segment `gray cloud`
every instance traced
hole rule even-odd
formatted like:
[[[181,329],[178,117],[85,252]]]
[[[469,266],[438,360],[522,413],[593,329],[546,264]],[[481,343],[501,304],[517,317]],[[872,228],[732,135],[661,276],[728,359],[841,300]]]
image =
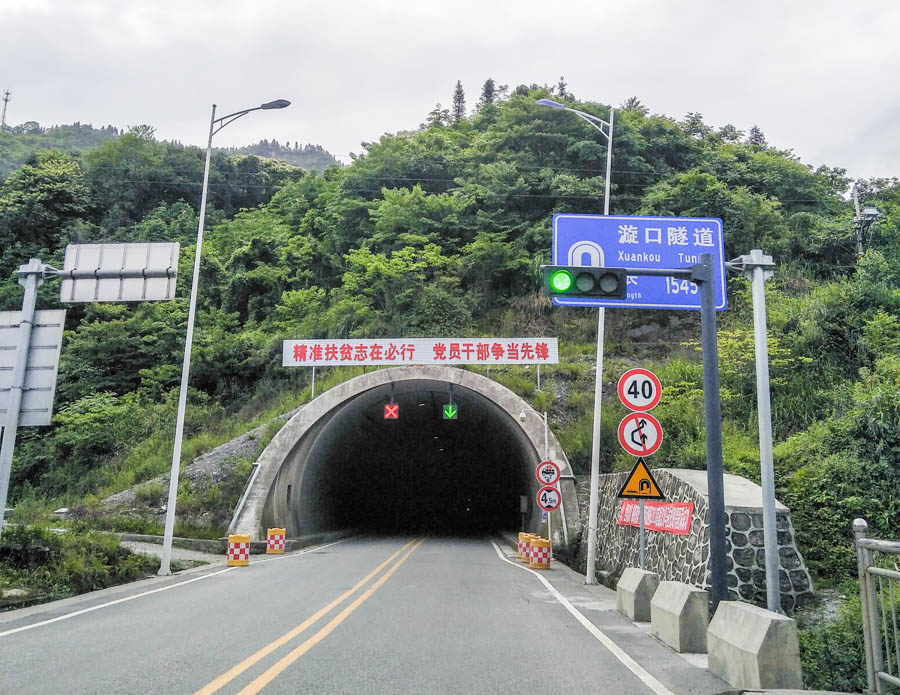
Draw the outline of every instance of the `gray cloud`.
[[[855,15],[846,3],[816,1],[733,3],[714,1],[562,2],[507,1],[278,3],[272,0],[174,2],[0,0],[0,23],[5,33],[0,49],[0,87],[13,90],[9,121],[37,120],[45,125],[78,121],[122,126],[150,122],[162,138],[203,144],[211,102],[228,112],[281,96],[295,102],[290,110],[249,116],[218,135],[218,145],[245,144],[262,138],[319,143],[338,155],[360,151],[360,141],[376,140],[382,133],[416,128],[436,101],[448,106],[455,80],[462,79],[471,108],[487,76],[506,84],[555,82],[563,74],[577,97],[617,104],[634,94],[654,111],[680,118],[688,111],[700,111],[711,125],[760,126],[773,145],[792,149],[808,163],[847,167],[854,176],[892,176],[900,171],[896,118],[900,104],[892,84],[900,66],[900,45],[893,39],[900,25],[900,8],[883,2]]]

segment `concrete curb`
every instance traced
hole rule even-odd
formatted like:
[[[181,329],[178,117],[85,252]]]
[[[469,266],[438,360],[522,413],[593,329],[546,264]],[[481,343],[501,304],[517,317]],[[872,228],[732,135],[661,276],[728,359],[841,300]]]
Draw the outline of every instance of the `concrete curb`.
[[[285,552],[290,552],[313,545],[329,542],[358,534],[356,529],[323,533],[285,539]],[[173,547],[197,551],[210,554],[225,554],[226,550],[227,539],[199,539],[175,537],[172,543]],[[164,537],[159,535],[116,533],[115,536],[122,541],[128,541],[163,544]],[[266,541],[251,541],[250,554],[265,554],[267,545]]]

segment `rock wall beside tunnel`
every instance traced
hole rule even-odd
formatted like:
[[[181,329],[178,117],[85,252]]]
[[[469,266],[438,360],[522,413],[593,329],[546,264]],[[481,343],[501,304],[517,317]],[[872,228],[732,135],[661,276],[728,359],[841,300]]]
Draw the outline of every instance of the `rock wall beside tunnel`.
[[[706,589],[710,588],[708,571],[709,533],[706,471],[660,468],[652,472],[668,502],[690,502],[695,506],[687,535],[647,530],[646,569],[658,573],[661,580],[680,581]],[[766,606],[765,562],[762,523],[762,494],[759,486],[739,476],[726,474],[724,479],[726,515],[726,541],[729,597]],[[598,578],[612,588],[625,568],[639,566],[639,528],[618,523],[622,501],[615,497],[630,473],[600,475],[600,500],[598,518]],[[797,547],[789,508],[777,502],[776,510],[780,566],[780,587],[783,608],[791,609],[814,596],[812,582],[804,561]],[[590,489],[589,478],[581,476],[577,486],[577,494],[583,517],[587,519]],[[586,554],[586,534],[580,549],[582,568]]]

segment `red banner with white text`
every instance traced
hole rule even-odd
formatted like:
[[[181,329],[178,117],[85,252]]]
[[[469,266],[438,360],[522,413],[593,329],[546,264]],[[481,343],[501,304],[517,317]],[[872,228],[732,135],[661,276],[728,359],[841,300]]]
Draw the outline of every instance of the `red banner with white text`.
[[[690,533],[691,523],[694,507],[694,503],[677,503],[646,500],[644,504],[644,511],[645,529],[650,530],[685,535]],[[626,499],[622,501],[617,521],[617,525],[626,525],[638,527],[640,523],[640,500],[634,499]]]
[[[401,339],[283,340],[283,366],[415,365],[478,364],[558,364],[558,344],[556,338],[409,338]]]

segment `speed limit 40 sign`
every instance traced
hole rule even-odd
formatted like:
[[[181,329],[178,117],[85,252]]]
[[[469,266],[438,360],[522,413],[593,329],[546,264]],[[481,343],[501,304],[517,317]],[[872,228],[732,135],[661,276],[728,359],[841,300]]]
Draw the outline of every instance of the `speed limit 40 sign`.
[[[639,368],[632,368],[623,374],[618,383],[617,390],[620,401],[629,409],[633,411],[645,412],[654,408],[660,401],[662,389],[660,381],[656,375],[647,369]]]

